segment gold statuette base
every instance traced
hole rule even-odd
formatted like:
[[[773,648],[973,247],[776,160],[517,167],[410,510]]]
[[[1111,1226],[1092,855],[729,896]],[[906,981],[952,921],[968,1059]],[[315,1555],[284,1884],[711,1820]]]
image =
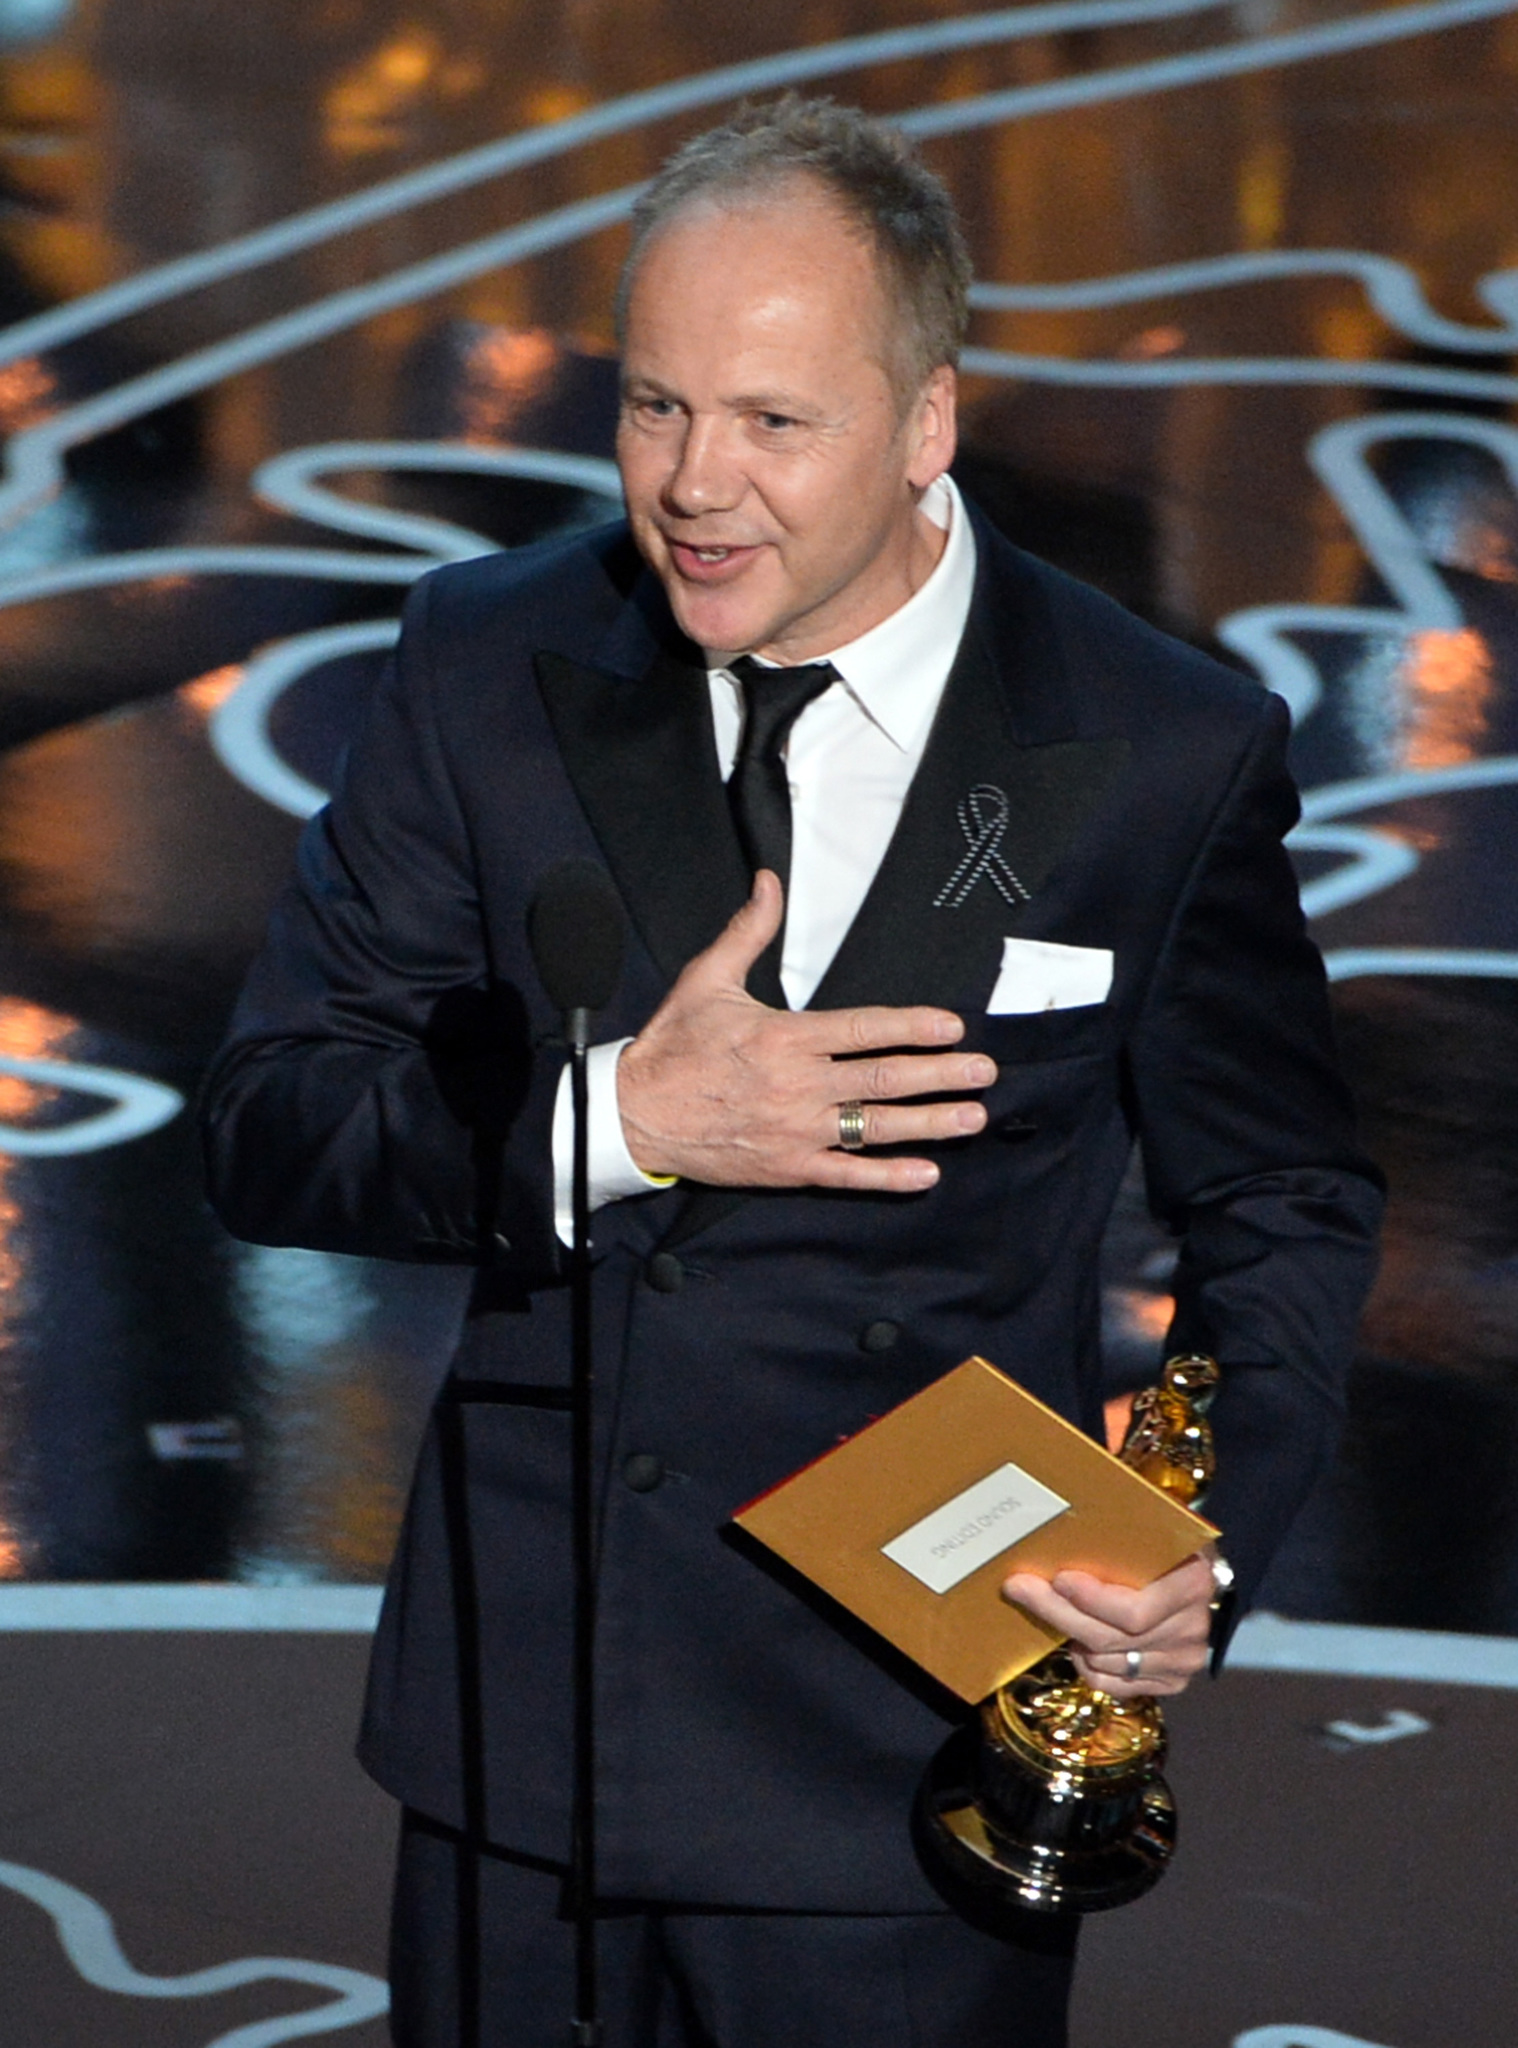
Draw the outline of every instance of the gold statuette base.
[[[1069,1657],[1058,1651],[997,1690],[981,1709],[978,1723],[960,1731],[936,1757],[919,1792],[915,1821],[919,1852],[930,1877],[964,1916],[1011,1934],[1025,1912],[1092,1912],[1121,1905],[1143,1894],[1163,1875],[1175,1846],[1175,1805],[1160,1773],[1165,1753],[1165,1724],[1157,1701],[1144,1697],[1123,1701],[1081,1681]],[[1160,1385],[1139,1394],[1120,1458],[1160,1490],[1189,1507],[1197,1502],[1214,1474],[1214,1448],[1206,1414],[1220,1374],[1214,1359],[1186,1354],[1168,1360]]]
[[[1175,1844],[1175,1808],[1159,1769],[1164,1757],[1164,1726],[1152,1701],[1121,1703],[1079,1684],[1067,1659],[1057,1655],[985,1704],[980,1719],[941,1749],[921,1789],[917,1822],[930,1869],[962,1893],[951,1900],[985,1923],[1005,1919],[1009,1933],[1021,1912],[1093,1912],[1124,1904],[1146,1892],[1164,1872]]]

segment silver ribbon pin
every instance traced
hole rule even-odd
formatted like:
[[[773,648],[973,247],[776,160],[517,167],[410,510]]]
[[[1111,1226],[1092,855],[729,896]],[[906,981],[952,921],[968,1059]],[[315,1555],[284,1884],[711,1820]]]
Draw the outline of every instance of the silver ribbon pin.
[[[1030,901],[1029,894],[1001,852],[1001,844],[1009,819],[1009,802],[1004,792],[994,785],[976,785],[958,805],[958,820],[968,848],[945,885],[934,898],[934,907],[960,908],[983,876],[988,879],[1009,905]]]

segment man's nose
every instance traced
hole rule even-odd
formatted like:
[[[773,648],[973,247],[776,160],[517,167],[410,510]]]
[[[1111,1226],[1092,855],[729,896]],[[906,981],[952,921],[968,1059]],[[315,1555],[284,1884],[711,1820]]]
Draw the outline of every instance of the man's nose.
[[[686,515],[731,509],[741,498],[746,487],[726,422],[713,419],[692,419],[683,438],[677,462],[665,485],[665,498],[672,508]]]

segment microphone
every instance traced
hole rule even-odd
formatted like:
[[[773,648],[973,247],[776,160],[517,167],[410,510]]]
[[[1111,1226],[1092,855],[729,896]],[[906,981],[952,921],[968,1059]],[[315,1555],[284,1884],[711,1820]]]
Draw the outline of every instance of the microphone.
[[[594,1707],[594,1634],[596,1595],[595,1479],[593,1433],[594,1386],[588,1148],[587,1050],[591,1014],[609,1004],[621,975],[626,924],[620,897],[604,868],[593,859],[578,857],[558,862],[544,874],[527,911],[527,938],[543,988],[563,1017],[568,1044],[573,1120],[572,1190],[573,1242],[570,1264],[571,1435],[571,1511],[575,1595],[572,1697],[573,1814],[570,1850],[571,1901],[575,1928],[575,2008],[569,2035],[572,2048],[598,2048],[603,2037],[598,1998],[596,1915],[596,1757]]]
[[[574,857],[560,861],[546,871],[532,899],[527,920],[529,946],[544,990],[565,1019],[566,1035],[574,1046],[586,1045],[590,1015],[608,1005],[620,979],[625,941],[625,920],[621,900],[606,870],[592,858]]]

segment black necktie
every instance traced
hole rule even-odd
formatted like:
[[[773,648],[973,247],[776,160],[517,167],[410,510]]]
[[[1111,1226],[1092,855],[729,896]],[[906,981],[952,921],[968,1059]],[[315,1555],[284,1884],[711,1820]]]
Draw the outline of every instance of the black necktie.
[[[837,673],[829,663],[772,668],[743,655],[728,666],[744,692],[745,715],[739,748],[727,787],[734,823],[752,870],[767,866],[788,886],[792,831],[789,785],[782,750],[792,724],[803,708],[837,680]]]

